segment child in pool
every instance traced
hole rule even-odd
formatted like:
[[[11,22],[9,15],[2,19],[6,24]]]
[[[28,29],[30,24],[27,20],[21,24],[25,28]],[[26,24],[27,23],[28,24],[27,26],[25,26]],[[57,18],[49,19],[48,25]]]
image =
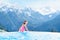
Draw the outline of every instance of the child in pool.
[[[19,31],[20,32],[28,31],[27,25],[28,23],[28,21],[24,21],[24,22],[20,28]]]

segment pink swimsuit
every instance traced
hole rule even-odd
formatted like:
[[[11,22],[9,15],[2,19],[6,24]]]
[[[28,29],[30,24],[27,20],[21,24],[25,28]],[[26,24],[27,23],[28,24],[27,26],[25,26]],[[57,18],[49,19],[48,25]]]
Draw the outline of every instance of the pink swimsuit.
[[[20,32],[24,32],[25,31],[25,27],[23,25],[19,30]]]

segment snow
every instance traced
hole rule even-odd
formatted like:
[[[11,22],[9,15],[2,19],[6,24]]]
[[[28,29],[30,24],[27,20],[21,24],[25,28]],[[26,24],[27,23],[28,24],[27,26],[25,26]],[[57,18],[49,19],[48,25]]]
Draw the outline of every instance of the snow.
[[[6,11],[6,8],[2,8],[2,11]]]
[[[4,32],[0,33],[0,39],[3,40],[60,40],[60,33],[50,32],[35,32],[29,31],[31,32]]]
[[[49,15],[49,17],[52,17],[52,15]]]
[[[41,13],[43,15],[47,15],[52,14],[56,12],[56,10],[50,7],[46,7],[42,8],[36,10]]]
[[[28,16],[31,16],[31,13],[30,12],[26,12]]]
[[[10,9],[11,12],[14,10]]]

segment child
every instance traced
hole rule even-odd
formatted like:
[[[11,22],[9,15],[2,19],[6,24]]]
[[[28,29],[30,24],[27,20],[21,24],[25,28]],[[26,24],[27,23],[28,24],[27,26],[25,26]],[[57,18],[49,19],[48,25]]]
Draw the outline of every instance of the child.
[[[27,26],[28,22],[28,21],[24,21],[24,22],[19,30],[19,32],[29,31],[28,30]]]

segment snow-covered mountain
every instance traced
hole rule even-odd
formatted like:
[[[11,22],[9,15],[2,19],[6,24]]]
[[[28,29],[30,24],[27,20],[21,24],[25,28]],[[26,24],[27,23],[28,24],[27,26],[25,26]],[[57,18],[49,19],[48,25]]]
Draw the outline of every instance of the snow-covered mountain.
[[[60,18],[59,15],[60,15],[60,11],[56,11],[56,12],[47,15],[42,15],[40,12],[37,11],[32,9],[32,8],[23,8],[23,9],[20,9],[20,8],[18,9],[18,8],[14,8],[14,7],[7,7],[7,6],[2,6],[2,7],[0,7],[0,24],[2,24],[4,26],[4,28],[6,31],[18,31],[19,27],[21,26],[24,20],[28,20],[29,23],[28,23],[28,29],[33,31],[52,31],[50,30],[50,25],[47,26],[47,23],[51,22],[52,25],[52,21],[58,21],[56,22],[58,25],[60,22],[59,21],[60,19],[59,20],[56,20],[58,17]],[[55,27],[59,27],[59,26],[55,26]],[[53,24],[53,25],[56,25],[56,24]],[[51,27],[52,28],[52,26]],[[58,22],[58,23],[57,22]],[[45,26],[44,26],[45,25]],[[58,30],[58,29],[57,29]]]

